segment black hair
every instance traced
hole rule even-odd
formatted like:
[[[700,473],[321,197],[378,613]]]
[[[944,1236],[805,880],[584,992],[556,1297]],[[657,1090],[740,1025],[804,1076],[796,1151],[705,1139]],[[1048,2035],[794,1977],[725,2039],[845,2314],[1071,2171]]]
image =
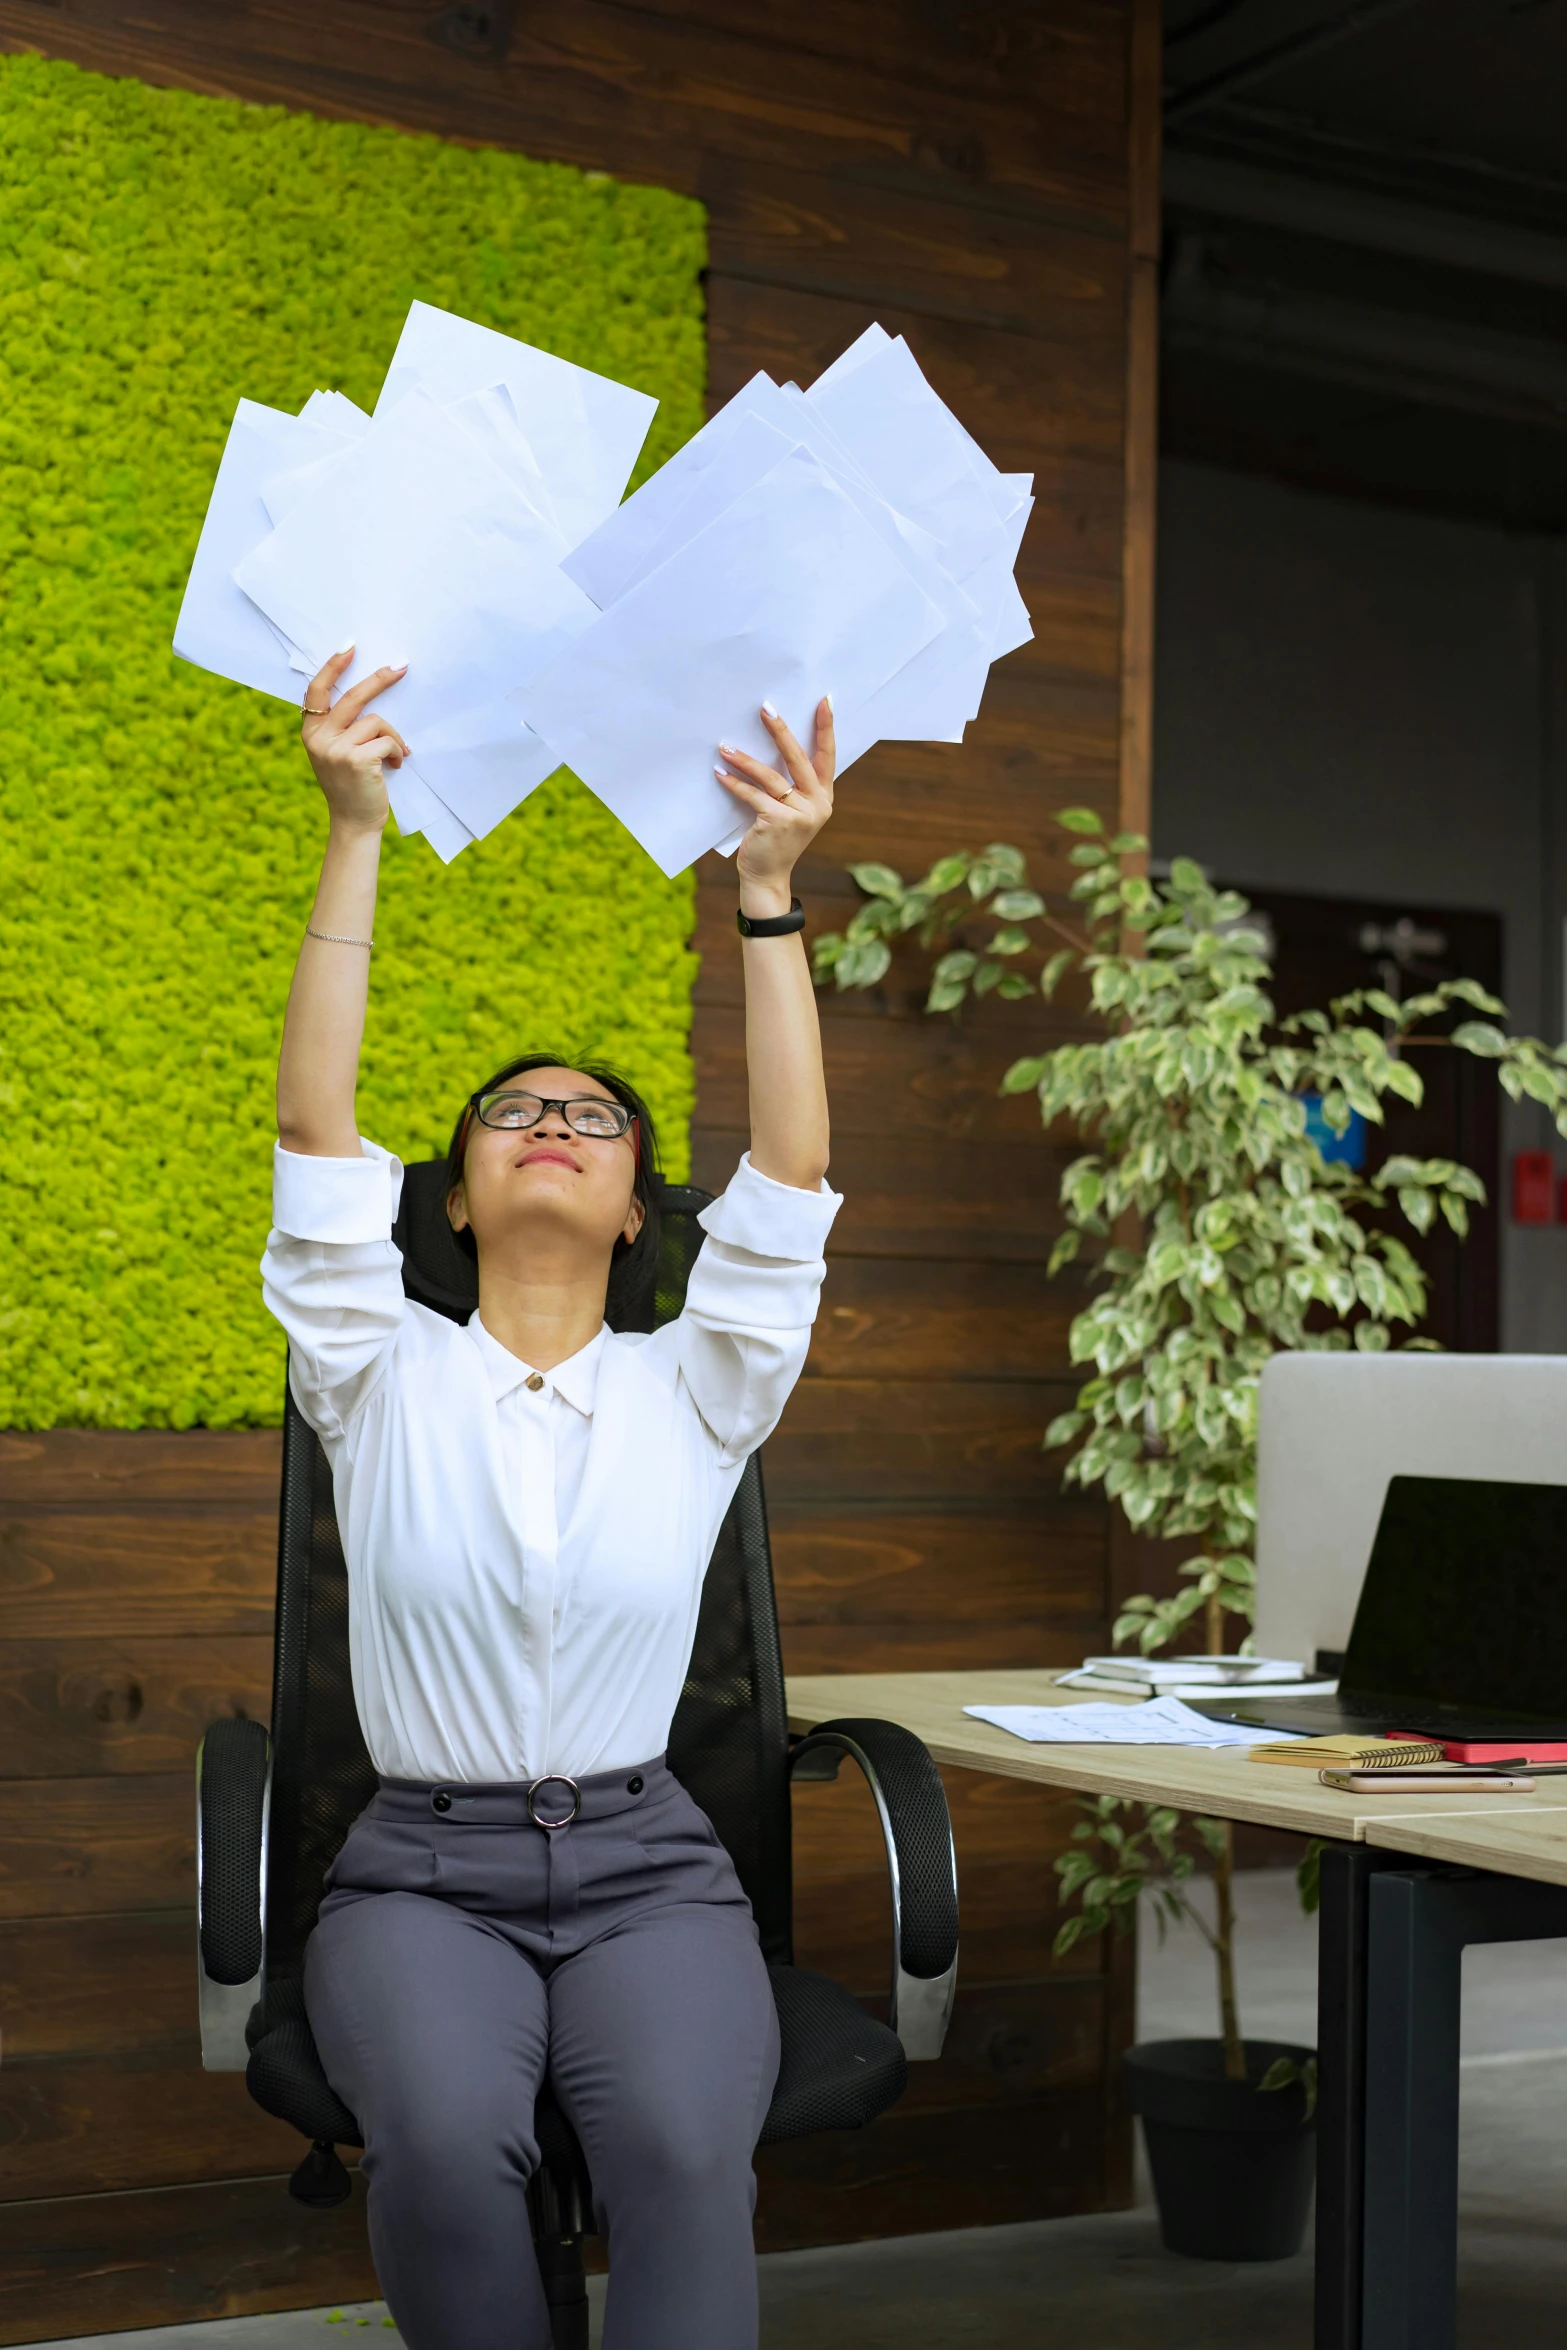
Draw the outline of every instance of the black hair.
[[[617,1235],[612,1252],[606,1301],[606,1319],[614,1329],[626,1326],[625,1317],[655,1278],[661,1238],[659,1199],[662,1183],[655,1126],[645,1100],[621,1073],[605,1063],[540,1049],[515,1058],[496,1071],[476,1091],[481,1094],[493,1091],[531,1070],[547,1066],[573,1070],[605,1087],[636,1119],[633,1194],[644,1211],[640,1230],[632,1242]],[[448,1150],[447,1195],[463,1181],[466,1145],[472,1122],[471,1104],[465,1104],[457,1119]],[[477,1246],[471,1227],[452,1232],[456,1244],[477,1262]]]

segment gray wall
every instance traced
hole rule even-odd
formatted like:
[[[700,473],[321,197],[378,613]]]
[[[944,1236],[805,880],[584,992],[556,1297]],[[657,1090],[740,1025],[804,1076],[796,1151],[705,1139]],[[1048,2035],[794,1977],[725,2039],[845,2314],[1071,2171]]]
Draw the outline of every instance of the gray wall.
[[[1567,551],[1556,543],[1316,496],[1212,468],[1169,461],[1161,471],[1153,826],[1155,855],[1191,854],[1240,884],[1498,912],[1504,920],[1505,994],[1516,1025],[1556,1043],[1563,1035],[1562,923],[1567,911]],[[1517,1351],[1567,1352],[1567,1227],[1524,1231],[1506,1223],[1503,1238],[1503,1347]],[[1503,1152],[1553,1143],[1565,1171],[1567,1150],[1541,1112],[1530,1105],[1506,1114]]]

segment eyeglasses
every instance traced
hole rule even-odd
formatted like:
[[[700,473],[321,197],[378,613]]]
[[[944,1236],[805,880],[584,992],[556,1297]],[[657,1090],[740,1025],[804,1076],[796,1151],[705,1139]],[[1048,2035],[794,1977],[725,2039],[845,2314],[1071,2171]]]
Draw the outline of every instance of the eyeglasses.
[[[520,1132],[536,1125],[549,1109],[558,1109],[570,1129],[585,1138],[612,1139],[623,1137],[635,1121],[634,1113],[621,1102],[598,1095],[550,1098],[523,1091],[499,1091],[472,1096],[470,1106],[482,1124],[495,1129]]]

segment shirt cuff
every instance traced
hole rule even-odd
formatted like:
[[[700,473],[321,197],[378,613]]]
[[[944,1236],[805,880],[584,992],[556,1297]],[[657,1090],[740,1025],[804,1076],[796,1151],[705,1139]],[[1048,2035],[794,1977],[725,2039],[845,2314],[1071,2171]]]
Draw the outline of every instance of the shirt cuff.
[[[747,1151],[724,1193],[697,1216],[702,1228],[715,1239],[759,1256],[805,1263],[820,1259],[842,1198],[825,1181],[815,1193],[778,1182],[755,1169]]]
[[[358,1159],[329,1158],[289,1152],[279,1142],[274,1149],[273,1218],[274,1228],[292,1239],[342,1245],[389,1239],[400,1200],[403,1170],[399,1159],[362,1137]]]

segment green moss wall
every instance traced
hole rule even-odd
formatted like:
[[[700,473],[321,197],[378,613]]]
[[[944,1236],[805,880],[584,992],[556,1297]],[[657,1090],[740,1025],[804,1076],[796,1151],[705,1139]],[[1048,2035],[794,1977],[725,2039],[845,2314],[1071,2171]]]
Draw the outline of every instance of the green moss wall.
[[[662,401],[641,471],[665,459],[702,419],[704,214],[691,200],[512,155],[109,80],[35,58],[0,57],[0,1226],[0,1426],[255,1425],[280,1416],[282,1346],[261,1305],[256,1267],[267,1227],[276,1039],[325,817],[286,706],[193,670],[169,651],[176,612],[228,424],[239,395],[294,409],[320,384],[372,404],[410,299],[434,301],[650,391]],[[409,1157],[443,1148],[456,1105],[498,1060],[539,1040],[613,1057],[646,1089],[682,1173],[690,1093],[690,880],[667,884],[604,809],[564,774],[447,871],[422,842],[388,842],[361,1099],[363,1130]]]

